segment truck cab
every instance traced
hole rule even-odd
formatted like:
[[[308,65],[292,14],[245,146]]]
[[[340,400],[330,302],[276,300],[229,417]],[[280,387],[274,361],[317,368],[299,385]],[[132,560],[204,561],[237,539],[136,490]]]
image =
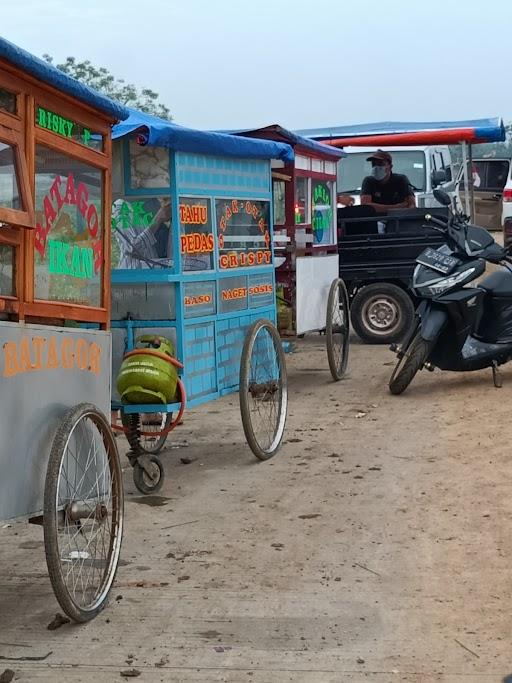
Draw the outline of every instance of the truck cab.
[[[417,208],[440,207],[433,195],[433,190],[441,186],[446,191],[450,192],[452,180],[452,163],[449,146],[403,146],[401,147],[382,147],[381,149],[391,154],[393,161],[393,172],[407,176],[414,190]],[[339,195],[351,195],[356,205],[360,204],[360,194],[362,182],[365,177],[371,174],[371,163],[367,161],[368,156],[376,151],[376,147],[346,147],[342,150],[348,155],[338,163],[337,191]]]

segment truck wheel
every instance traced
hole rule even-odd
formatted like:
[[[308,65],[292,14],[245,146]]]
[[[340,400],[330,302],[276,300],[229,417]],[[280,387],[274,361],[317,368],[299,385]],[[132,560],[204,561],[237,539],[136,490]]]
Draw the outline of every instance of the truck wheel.
[[[352,324],[356,333],[364,342],[376,344],[387,344],[401,340],[414,321],[414,308],[413,303],[409,295],[396,285],[388,283],[374,283],[366,286],[357,292],[352,302],[350,310]]]

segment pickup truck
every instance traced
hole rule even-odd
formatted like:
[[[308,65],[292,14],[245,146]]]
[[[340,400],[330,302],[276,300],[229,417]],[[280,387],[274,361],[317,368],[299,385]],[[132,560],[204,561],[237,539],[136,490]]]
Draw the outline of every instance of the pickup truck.
[[[446,218],[449,213],[445,207],[424,209],[394,210],[385,215],[375,213],[372,207],[356,206],[338,209],[338,240],[340,277],[344,280],[349,294],[351,322],[354,330],[364,342],[381,344],[400,341],[413,321],[416,302],[411,286],[416,257],[428,246],[436,248],[444,242],[443,236],[437,231],[425,225],[425,213]]]
[[[449,146],[419,146],[395,147],[385,146],[380,149],[390,153],[393,161],[393,172],[406,175],[412,185],[418,207],[440,207],[433,194],[434,189],[439,187],[449,192],[453,192],[454,184],[452,177],[452,161]],[[346,155],[338,164],[337,176],[337,190],[339,194],[352,196],[355,204],[360,204],[360,192],[363,178],[371,174],[371,163],[366,160],[377,149],[373,147],[354,147],[349,146],[342,148]]]

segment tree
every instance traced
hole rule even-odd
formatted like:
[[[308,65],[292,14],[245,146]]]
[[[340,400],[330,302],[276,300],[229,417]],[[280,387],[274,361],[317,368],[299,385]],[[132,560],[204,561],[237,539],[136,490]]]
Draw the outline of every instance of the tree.
[[[126,83],[124,79],[117,79],[104,67],[97,68],[88,60],[79,63],[74,57],[67,57],[65,62],[61,64],[53,64],[53,58],[48,54],[44,54],[43,59],[63,72],[111,98],[113,100],[167,120],[173,120],[168,107],[159,101],[159,94],[147,88],[139,89],[134,85]]]

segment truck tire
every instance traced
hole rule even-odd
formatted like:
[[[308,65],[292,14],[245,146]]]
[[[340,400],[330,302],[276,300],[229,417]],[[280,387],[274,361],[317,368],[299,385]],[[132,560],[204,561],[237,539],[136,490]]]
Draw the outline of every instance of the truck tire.
[[[414,307],[410,296],[398,286],[388,283],[374,283],[366,286],[359,290],[352,301],[350,310],[352,326],[363,342],[375,344],[387,344],[401,340],[414,321]]]

